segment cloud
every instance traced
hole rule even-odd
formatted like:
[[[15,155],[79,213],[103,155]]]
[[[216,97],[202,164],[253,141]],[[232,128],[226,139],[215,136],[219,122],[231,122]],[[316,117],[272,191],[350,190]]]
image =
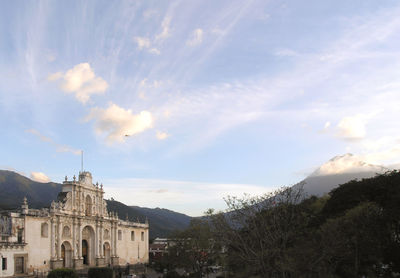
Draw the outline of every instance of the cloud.
[[[146,49],[150,47],[151,45],[149,38],[141,37],[134,37],[134,41],[135,40],[137,44],[137,48],[140,50]]]
[[[90,114],[86,117],[86,121],[94,120],[95,129],[96,133],[106,136],[106,140],[110,143],[119,142],[124,142],[127,137],[136,135],[145,131],[153,126],[153,115],[148,111],[142,111],[138,114],[133,114],[131,110],[127,110],[118,106],[115,104],[111,103],[107,109],[97,108],[92,108]]]
[[[148,79],[146,78],[144,79],[140,82],[139,86],[145,88],[152,88],[156,89],[160,87],[162,85],[162,81],[155,80],[152,82],[148,82]]]
[[[75,94],[76,99],[82,103],[86,103],[90,99],[91,95],[98,94],[103,94],[107,90],[108,86],[107,82],[100,77],[96,77],[89,63],[82,63],[75,66],[64,74],[60,72],[55,73],[48,76],[48,81],[56,81],[62,79],[60,87],[64,92],[71,93]]]
[[[49,80],[47,81],[55,81],[63,77],[63,73],[61,72],[57,72],[53,74],[51,74],[49,75],[47,79]]]
[[[143,37],[134,37],[134,39],[137,44],[137,49],[140,50],[147,50],[149,53],[157,55],[160,55],[161,52],[156,48],[155,47],[151,47],[152,44],[149,38]]]
[[[45,183],[50,182],[50,178],[48,176],[41,172],[31,172],[30,177],[33,180],[38,182]]]
[[[339,174],[348,173],[371,172],[375,172],[377,173],[384,172],[386,169],[376,165],[367,162],[365,157],[361,155],[355,155],[348,153],[348,154],[337,156],[325,163],[316,170],[312,175],[315,176],[319,176]]]
[[[33,129],[29,129],[25,131],[36,136],[42,141],[48,143],[54,147],[55,147],[56,151],[56,152],[67,153],[71,153],[75,155],[80,155],[81,153],[81,151],[73,148],[69,146],[61,144],[56,143],[53,139],[42,134],[37,130]]]
[[[365,126],[368,118],[365,115],[359,114],[358,115],[346,117],[342,118],[340,122],[338,123],[337,128],[339,129],[338,136],[346,140],[359,140],[364,138],[366,134],[366,130]]]
[[[277,56],[282,57],[293,57],[298,56],[298,53],[293,50],[289,49],[280,49],[275,52],[276,57]]]
[[[186,43],[189,46],[196,46],[202,43],[203,37],[203,30],[199,28],[193,31],[191,37]]]
[[[171,17],[167,16],[166,16],[162,22],[161,25],[162,30],[160,34],[156,35],[155,39],[156,41],[163,40],[169,37],[170,36],[169,27],[171,21]]]
[[[105,194],[106,198],[112,197],[128,205],[147,206],[166,208],[193,216],[199,216],[210,207],[220,210],[226,210],[226,205],[223,199],[228,196],[243,196],[244,192],[252,196],[258,196],[272,191],[277,188],[252,184],[211,183],[203,182],[175,180],[150,179],[130,178],[125,179],[118,179],[102,180],[105,185]],[[130,196],[136,196],[134,202]]]
[[[168,134],[164,132],[157,131],[156,136],[158,140],[163,140],[167,138],[168,136],[169,138],[169,134]]]

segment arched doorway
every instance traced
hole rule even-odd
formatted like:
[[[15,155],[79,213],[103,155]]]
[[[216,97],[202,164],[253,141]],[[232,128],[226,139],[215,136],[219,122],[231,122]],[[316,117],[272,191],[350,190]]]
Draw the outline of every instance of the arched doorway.
[[[111,251],[110,244],[107,242],[105,242],[103,246],[103,251],[105,259],[105,264],[107,265],[111,264]]]
[[[89,265],[88,256],[88,244],[86,240],[82,240],[82,250],[83,264],[88,265]]]
[[[67,241],[65,241],[61,246],[61,257],[63,261],[63,267],[68,268],[72,268],[72,251],[71,244]]]
[[[95,236],[93,228],[90,226],[86,226],[82,231],[82,250],[83,264],[88,265],[90,266],[95,265]]]

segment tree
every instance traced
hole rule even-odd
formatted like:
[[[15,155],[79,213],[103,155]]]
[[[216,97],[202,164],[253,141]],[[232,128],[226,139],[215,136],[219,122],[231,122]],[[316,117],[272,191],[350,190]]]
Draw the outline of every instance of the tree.
[[[303,230],[307,222],[306,216],[302,213],[300,204],[304,199],[304,194],[301,187],[293,188],[285,187],[275,192],[259,197],[251,198],[247,196],[243,198],[230,197],[226,199],[229,213],[220,213],[213,215],[212,220],[218,241],[228,248],[228,266],[235,272],[242,271],[241,275],[259,274],[263,277],[288,277],[293,271],[290,256],[293,247],[300,237]]]
[[[169,267],[173,268],[178,267],[183,268],[190,273],[194,273],[200,277],[203,271],[207,271],[207,267],[214,262],[217,254],[215,241],[213,240],[210,225],[208,219],[193,219],[187,229],[174,235],[173,238],[174,244],[169,249],[167,259],[169,263]]]

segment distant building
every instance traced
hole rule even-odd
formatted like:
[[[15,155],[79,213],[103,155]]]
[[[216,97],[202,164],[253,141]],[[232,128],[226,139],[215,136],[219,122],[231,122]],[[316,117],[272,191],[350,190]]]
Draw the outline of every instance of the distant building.
[[[173,246],[176,245],[176,240],[172,239],[162,238],[158,238],[154,239],[152,244],[150,244],[149,249],[149,257],[151,262],[159,261],[167,252],[168,254],[168,248]]]
[[[149,227],[148,223],[131,222],[119,219],[116,213],[108,212],[102,185],[92,183],[92,176],[90,172],[81,172],[77,181],[74,175],[73,181],[68,181],[66,177],[57,201],[53,201],[50,208],[36,209],[29,209],[27,200],[25,199],[19,211],[0,211],[0,277],[6,277],[45,271],[52,269],[63,267],[78,269],[91,266],[121,265],[141,263],[147,263],[149,259]]]

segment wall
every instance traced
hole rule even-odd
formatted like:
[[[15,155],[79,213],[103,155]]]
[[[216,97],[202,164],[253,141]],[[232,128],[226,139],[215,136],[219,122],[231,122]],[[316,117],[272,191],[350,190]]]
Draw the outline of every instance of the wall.
[[[122,233],[122,239],[118,241],[118,231],[117,232],[117,254],[119,257],[119,263],[124,266],[127,263],[131,264],[140,263],[148,263],[148,229],[132,227],[124,226],[119,226],[118,228]],[[131,231],[135,231],[135,236],[134,241],[131,240]],[[144,232],[144,241],[141,240],[141,232]]]
[[[0,277],[5,277],[12,276],[14,273],[14,267],[15,269],[14,260],[14,256],[16,255],[25,256],[26,258],[27,254],[28,253],[22,250],[9,249],[5,250],[3,248],[0,252],[0,257],[3,258],[3,257],[7,258],[7,269],[3,271],[1,265],[0,268]],[[29,264],[29,258],[28,260],[25,264],[26,266],[28,262]],[[2,260],[0,260],[0,266],[2,263]]]
[[[49,269],[50,265],[50,256],[51,252],[50,247],[51,237],[51,233],[50,229],[51,225],[49,218],[45,217],[30,216],[26,216],[25,229],[25,241],[27,244],[24,249],[29,253],[28,272],[32,273],[34,269],[44,270],[45,269]],[[48,223],[48,230],[47,237],[42,237],[41,232],[41,227],[42,223]]]

